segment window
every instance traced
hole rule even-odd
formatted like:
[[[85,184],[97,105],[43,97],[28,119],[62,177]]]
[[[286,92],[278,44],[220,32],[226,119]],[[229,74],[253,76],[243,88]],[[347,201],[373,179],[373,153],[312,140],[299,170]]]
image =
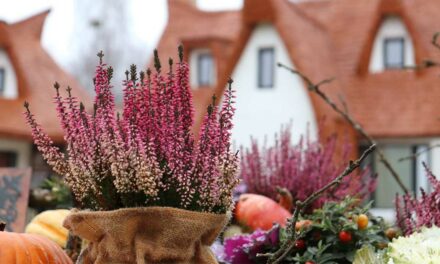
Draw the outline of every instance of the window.
[[[404,45],[404,38],[387,38],[385,39],[384,40],[384,67],[387,69],[391,69],[395,68],[396,69],[403,68],[404,64],[404,56],[405,52]]]
[[[199,87],[202,86],[212,86],[214,83],[214,68],[212,55],[208,53],[203,53],[198,55],[197,66],[197,83]]]
[[[262,48],[259,50],[258,59],[258,87],[263,88],[272,88],[274,84],[274,49],[272,48]]]
[[[5,89],[5,72],[4,68],[0,68],[0,95],[2,95],[4,93]]]
[[[0,167],[16,167],[17,155],[15,152],[9,151],[0,151]]]
[[[385,156],[399,175],[404,185],[411,191],[418,194],[421,187],[428,191],[428,184],[422,162],[425,162],[429,164],[429,152],[424,151],[429,146],[425,145],[395,144],[383,144],[381,148]],[[371,198],[374,200],[374,208],[394,209],[395,193],[404,194],[390,173],[380,161],[379,157],[374,153],[371,154],[367,162],[370,166],[373,172],[378,174],[377,188]],[[402,158],[412,156],[416,153],[422,153],[414,159],[399,160]]]

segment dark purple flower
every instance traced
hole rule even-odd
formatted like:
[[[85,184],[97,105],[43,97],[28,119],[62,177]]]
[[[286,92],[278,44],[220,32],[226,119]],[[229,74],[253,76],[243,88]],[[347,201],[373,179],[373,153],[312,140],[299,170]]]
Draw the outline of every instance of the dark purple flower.
[[[280,229],[278,225],[269,230],[265,232],[266,231],[257,230],[251,234],[235,236],[224,241],[225,254],[226,256],[225,260],[232,264],[252,264],[256,258],[258,253],[264,253],[266,249],[271,249],[277,246],[279,242],[279,235]]]

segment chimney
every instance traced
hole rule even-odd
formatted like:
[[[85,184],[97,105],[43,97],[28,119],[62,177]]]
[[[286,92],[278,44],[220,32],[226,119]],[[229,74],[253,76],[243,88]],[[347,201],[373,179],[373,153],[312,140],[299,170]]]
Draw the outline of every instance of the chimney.
[[[243,11],[243,18],[245,22],[250,24],[254,24],[262,22],[273,22],[275,17],[274,16],[274,10],[272,0],[244,0]]]

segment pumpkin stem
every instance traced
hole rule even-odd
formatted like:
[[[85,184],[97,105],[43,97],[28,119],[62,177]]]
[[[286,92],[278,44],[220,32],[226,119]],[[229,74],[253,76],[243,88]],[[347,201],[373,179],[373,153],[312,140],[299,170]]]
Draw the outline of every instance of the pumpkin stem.
[[[290,212],[292,211],[293,205],[293,198],[289,190],[285,188],[280,187],[276,187],[276,190],[278,194],[278,202],[280,206],[281,206]]]
[[[6,227],[6,223],[4,222],[0,222],[0,232],[4,231]]]

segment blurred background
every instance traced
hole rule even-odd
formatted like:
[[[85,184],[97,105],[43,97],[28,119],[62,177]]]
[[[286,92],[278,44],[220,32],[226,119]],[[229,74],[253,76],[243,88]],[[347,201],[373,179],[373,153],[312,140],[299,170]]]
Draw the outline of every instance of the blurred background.
[[[125,77],[124,72],[130,64],[145,65],[157,44],[166,25],[168,17],[167,0],[161,0],[152,1],[134,0],[124,1],[120,0],[104,1],[68,0],[64,1],[50,0],[42,0],[36,1],[26,0],[14,1],[0,0],[0,19],[11,24],[28,18],[38,13],[50,10],[45,22],[41,40],[43,46],[58,64],[65,70],[76,77],[86,89],[91,89],[94,67],[97,61],[95,56],[98,50],[103,50],[107,58],[107,63],[115,67],[115,72],[121,81]],[[206,0],[200,0],[196,3],[201,10],[214,11],[239,9],[243,4],[241,0],[228,0],[224,1]]]
[[[57,144],[63,146],[62,134],[52,102],[53,84],[57,80],[63,87],[72,86],[75,95],[91,109],[94,69],[98,61],[96,53],[102,49],[105,55],[104,60],[115,68],[115,92],[120,99],[122,91],[118,84],[125,78],[124,72],[133,63],[143,69],[151,65],[152,53],[156,47],[163,62],[172,56],[177,62],[177,45],[184,44],[186,57],[191,69],[191,83],[195,107],[195,131],[199,126],[206,108],[213,94],[221,97],[230,75],[234,80],[234,87],[237,91],[237,110],[233,137],[236,148],[250,146],[252,137],[262,143],[272,144],[281,126],[288,126],[294,143],[306,136],[311,140],[320,140],[336,133],[351,144],[353,157],[367,145],[365,140],[324,102],[307,90],[307,82],[275,65],[279,62],[299,70],[316,82],[335,77],[335,81],[325,87],[325,91],[342,108],[352,115],[378,143],[409,190],[417,193],[420,187],[430,190],[421,163],[429,163],[434,173],[440,174],[440,144],[438,72],[434,69],[419,66],[440,57],[437,48],[431,44],[432,36],[440,27],[440,4],[431,0],[422,5],[410,0],[225,0],[221,1],[211,0],[94,0],[37,0],[0,1],[0,167],[32,168],[33,172],[28,185],[31,190],[56,188],[60,196],[52,199],[68,199],[68,190],[60,190],[59,182],[45,182],[52,174],[31,142],[30,130],[22,117],[23,101],[29,101],[34,114]],[[376,154],[367,162],[372,171],[379,175],[377,189],[372,195],[378,213],[393,218],[393,196],[402,192]],[[40,210],[40,201],[49,191],[31,194],[31,205]]]

